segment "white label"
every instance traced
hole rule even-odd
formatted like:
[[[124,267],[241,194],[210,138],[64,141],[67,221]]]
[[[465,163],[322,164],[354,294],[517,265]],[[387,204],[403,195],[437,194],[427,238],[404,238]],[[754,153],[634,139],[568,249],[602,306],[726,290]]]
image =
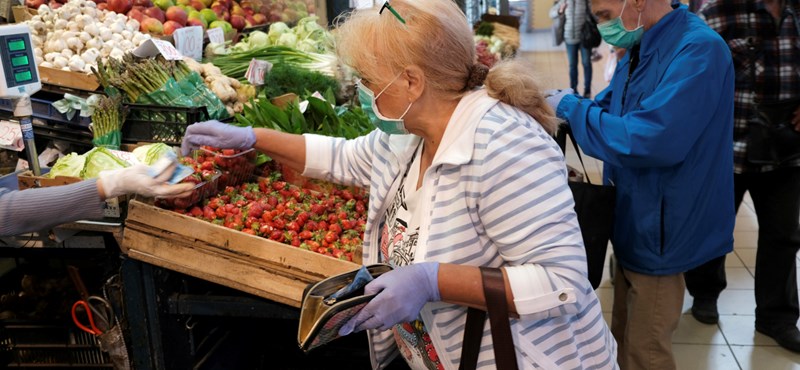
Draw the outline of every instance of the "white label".
[[[18,151],[20,151],[24,149],[22,134],[20,125],[16,123],[3,120],[4,121],[0,121],[0,148]]]
[[[176,30],[173,34],[173,38],[175,42],[175,46],[182,55],[200,61],[202,57],[203,47],[203,31],[201,26],[193,26],[191,27],[184,27]]]
[[[119,200],[115,196],[115,198],[106,199],[103,210],[104,217],[110,217],[115,218],[120,217],[121,213],[120,212]]]
[[[264,84],[264,78],[265,74],[269,72],[272,68],[272,64],[267,61],[260,60],[253,58],[250,63],[247,71],[245,76],[250,83],[255,86],[260,86]]]
[[[225,42],[225,40],[224,31],[220,28],[214,28],[206,30],[209,38],[209,41],[212,43],[221,44]]]
[[[181,60],[184,58],[173,45],[166,41],[154,39],[149,39],[132,52],[136,56],[142,58],[146,58],[161,54],[166,60]]]

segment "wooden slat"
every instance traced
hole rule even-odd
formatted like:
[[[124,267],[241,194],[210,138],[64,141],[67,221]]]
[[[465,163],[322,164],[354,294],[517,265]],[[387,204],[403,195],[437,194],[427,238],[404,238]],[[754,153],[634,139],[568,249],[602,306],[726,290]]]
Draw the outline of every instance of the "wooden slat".
[[[126,230],[124,237],[125,241],[134,245],[147,246],[147,250],[129,249],[128,256],[131,258],[246,292],[277,302],[300,308],[303,289],[307,286],[308,282],[290,278],[273,273],[259,265],[240,259],[235,259],[201,248],[195,248],[179,244],[151,235],[133,230]]]

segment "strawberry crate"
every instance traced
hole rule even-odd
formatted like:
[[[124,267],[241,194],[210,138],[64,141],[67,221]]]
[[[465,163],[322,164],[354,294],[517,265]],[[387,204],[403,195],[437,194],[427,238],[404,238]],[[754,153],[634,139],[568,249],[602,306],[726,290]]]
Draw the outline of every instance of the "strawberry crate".
[[[219,181],[219,188],[223,189],[228,186],[237,186],[249,180],[254,173],[256,166],[256,161],[257,153],[254,149],[250,149],[242,151],[230,149],[223,149],[219,150],[215,148],[203,147],[194,153],[194,157],[197,162],[212,162],[221,173]]]

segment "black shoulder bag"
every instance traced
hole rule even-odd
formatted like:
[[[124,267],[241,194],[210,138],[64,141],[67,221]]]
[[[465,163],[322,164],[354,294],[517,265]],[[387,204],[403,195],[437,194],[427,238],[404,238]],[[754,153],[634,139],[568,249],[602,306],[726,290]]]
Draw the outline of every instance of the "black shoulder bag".
[[[597,22],[595,18],[591,12],[590,7],[589,1],[586,1],[585,10],[586,18],[582,27],[581,38],[581,46],[589,49],[597,47],[601,44],[602,38],[597,27]]]
[[[796,131],[792,120],[795,112],[800,106],[800,98],[796,98],[777,101],[761,101],[757,97],[753,107],[753,113],[748,120],[747,151],[746,157],[749,163],[764,165],[773,165],[778,166],[786,162],[800,157],[800,132]],[[752,38],[750,42],[751,62],[749,74],[753,92],[756,93],[756,61],[758,57]],[[800,38],[800,24],[795,7],[787,6],[785,10],[792,18]]]

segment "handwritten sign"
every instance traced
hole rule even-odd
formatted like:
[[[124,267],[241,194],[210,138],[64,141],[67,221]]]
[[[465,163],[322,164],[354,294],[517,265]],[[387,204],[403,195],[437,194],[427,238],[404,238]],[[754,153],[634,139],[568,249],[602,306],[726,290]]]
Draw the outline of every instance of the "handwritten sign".
[[[175,46],[182,55],[200,61],[202,57],[203,47],[203,31],[201,26],[193,26],[191,27],[184,27],[176,30],[173,34],[173,38],[175,42]]]
[[[154,39],[149,39],[132,52],[136,56],[142,58],[146,58],[161,54],[166,60],[182,60],[183,56],[172,44],[166,41]]]
[[[220,28],[212,28],[207,30],[208,37],[210,42],[213,43],[221,44],[225,42],[225,40],[224,31]]]
[[[0,122],[0,148],[18,151],[21,151],[24,147],[20,124],[4,120]]]
[[[264,85],[264,78],[265,74],[269,72],[272,68],[272,64],[267,61],[257,59],[253,58],[250,63],[247,71],[245,76],[250,83],[255,86],[259,86]]]

